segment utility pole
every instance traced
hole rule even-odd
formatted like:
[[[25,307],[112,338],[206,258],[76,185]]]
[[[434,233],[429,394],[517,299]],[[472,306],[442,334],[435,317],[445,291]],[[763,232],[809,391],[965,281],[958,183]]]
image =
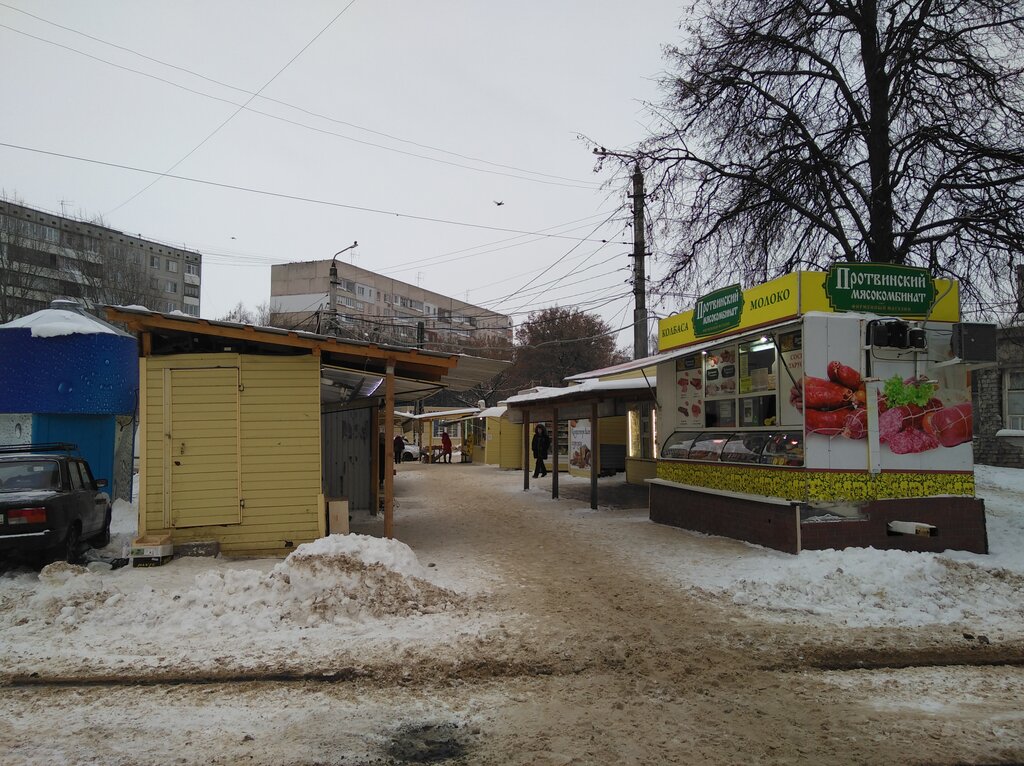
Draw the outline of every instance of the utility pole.
[[[633,270],[634,318],[633,328],[634,332],[634,359],[644,358],[648,356],[648,319],[646,303],[646,276],[644,259],[646,255],[645,228],[645,199],[644,180],[639,161],[639,155],[612,151],[602,147],[593,149],[593,153],[601,157],[612,156],[633,161],[632,188],[633,221],[634,246],[633,251],[634,264]]]
[[[646,304],[645,246],[645,202],[644,179],[638,162],[636,162],[632,176],[633,188],[632,194],[634,219],[634,282],[633,289],[635,302],[634,313],[634,359],[645,358],[648,354],[648,320]]]

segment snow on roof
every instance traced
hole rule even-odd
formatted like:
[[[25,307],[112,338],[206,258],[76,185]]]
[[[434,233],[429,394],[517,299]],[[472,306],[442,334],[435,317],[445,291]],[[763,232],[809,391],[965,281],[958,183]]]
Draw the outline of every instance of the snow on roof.
[[[507,398],[504,402],[508,405],[512,405],[529,403],[580,396],[592,393],[608,393],[647,390],[656,386],[656,377],[649,373],[646,379],[642,377],[625,379],[607,380],[587,379],[577,384],[564,387],[538,387]]]
[[[0,326],[0,328],[30,328],[32,337],[58,337],[76,334],[119,334],[116,330],[100,320],[83,313],[62,309],[44,309],[31,314],[11,321]]]
[[[418,415],[412,416],[418,420],[435,420],[449,418],[455,418],[464,415],[475,415],[481,410],[477,407],[465,407],[460,410],[445,410],[435,413],[423,413],[423,415]]]
[[[480,411],[478,417],[484,418],[501,417],[507,410],[506,406],[493,406]]]

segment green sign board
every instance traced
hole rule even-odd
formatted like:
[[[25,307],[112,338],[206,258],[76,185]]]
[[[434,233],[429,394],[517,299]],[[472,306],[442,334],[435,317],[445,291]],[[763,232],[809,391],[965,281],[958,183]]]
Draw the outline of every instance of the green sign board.
[[[696,303],[692,316],[693,330],[696,337],[702,337],[720,333],[739,326],[743,307],[743,293],[739,284],[717,290],[700,298]]]
[[[928,315],[935,301],[934,283],[927,269],[897,265],[873,263],[836,264],[829,270],[825,282],[825,291],[831,306],[835,311],[854,311],[910,317],[924,317]]]

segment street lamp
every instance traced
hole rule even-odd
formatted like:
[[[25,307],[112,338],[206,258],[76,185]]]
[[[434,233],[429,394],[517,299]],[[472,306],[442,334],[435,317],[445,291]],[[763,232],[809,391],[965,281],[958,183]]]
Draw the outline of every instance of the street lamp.
[[[337,297],[338,275],[336,263],[336,258],[340,255],[358,246],[358,241],[354,241],[352,245],[339,251],[332,256],[332,262],[330,267],[329,292],[329,322],[328,331],[336,329],[336,325],[337,308],[336,310]]]

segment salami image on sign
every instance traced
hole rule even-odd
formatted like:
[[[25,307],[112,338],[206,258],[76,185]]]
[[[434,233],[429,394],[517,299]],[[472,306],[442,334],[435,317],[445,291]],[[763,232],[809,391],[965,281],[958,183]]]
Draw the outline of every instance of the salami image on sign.
[[[828,273],[825,283],[825,290],[831,307],[837,311],[858,311],[912,317],[926,317],[935,301],[935,287],[927,269],[895,265],[868,263],[834,265]]]
[[[697,301],[693,313],[693,330],[696,337],[701,337],[718,333],[739,326],[743,305],[743,295],[740,285],[736,284],[716,291],[702,297]]]

